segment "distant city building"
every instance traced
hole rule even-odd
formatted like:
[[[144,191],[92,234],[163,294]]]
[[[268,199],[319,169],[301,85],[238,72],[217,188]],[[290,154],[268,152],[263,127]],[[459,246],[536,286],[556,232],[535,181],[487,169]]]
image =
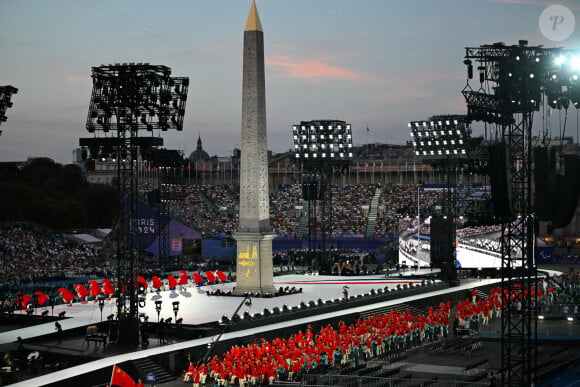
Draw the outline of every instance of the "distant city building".
[[[198,163],[209,163],[210,159],[211,159],[208,153],[204,150],[203,150],[201,137],[199,134],[197,142],[197,148],[190,154],[189,158],[191,165],[198,165]]]

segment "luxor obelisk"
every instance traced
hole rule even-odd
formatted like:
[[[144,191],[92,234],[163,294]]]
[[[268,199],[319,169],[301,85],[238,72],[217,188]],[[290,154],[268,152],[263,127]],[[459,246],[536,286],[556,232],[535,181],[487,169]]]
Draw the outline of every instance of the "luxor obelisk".
[[[241,134],[240,189],[239,228],[234,236],[237,241],[237,262],[235,295],[242,295],[248,293],[273,296],[276,291],[273,282],[272,241],[275,236],[270,226],[267,145],[267,137],[265,89],[264,43],[262,26],[254,0],[253,0],[244,32],[243,57],[243,80]]]

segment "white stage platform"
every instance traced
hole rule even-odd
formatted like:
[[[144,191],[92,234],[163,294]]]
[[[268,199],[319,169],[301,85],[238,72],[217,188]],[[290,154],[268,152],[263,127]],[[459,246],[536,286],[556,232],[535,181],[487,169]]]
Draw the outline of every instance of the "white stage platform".
[[[289,307],[320,298],[326,300],[341,298],[344,285],[349,286],[349,295],[365,294],[372,289],[378,289],[387,286],[394,290],[399,283],[418,282],[409,272],[407,278],[386,278],[382,276],[363,276],[351,277],[291,275],[275,277],[276,286],[303,287],[303,293],[273,298],[253,298],[251,307],[244,306],[240,311],[240,315],[247,311],[254,313],[262,312],[264,308],[271,308],[285,304]],[[195,288],[187,288],[187,292],[175,292],[169,291],[147,295],[147,306],[142,310],[151,316],[150,321],[156,322],[157,314],[154,309],[154,299],[162,299],[164,308],[161,313],[161,318],[174,317],[171,302],[180,300],[180,310],[177,317],[183,317],[186,324],[197,324],[219,320],[223,314],[232,314],[241,302],[240,297],[230,297],[206,296],[205,291],[218,289],[226,290],[231,288],[234,284],[225,284]],[[370,305],[349,308],[347,303],[343,310],[233,332],[225,333],[221,340],[249,336],[280,329],[291,325],[306,324],[352,313],[360,313],[375,309],[413,301],[422,298],[445,294],[491,284],[500,284],[500,279],[470,280],[456,287],[381,302]],[[12,386],[40,386],[127,361],[139,359],[167,352],[168,353],[207,344],[215,340],[213,336],[113,356],[63,370],[15,384]],[[60,306],[55,308],[55,314],[66,309],[69,319],[60,320],[64,330],[95,323],[100,321],[100,312],[97,304],[73,304],[72,307]],[[54,332],[54,322],[11,331],[0,334],[0,343],[13,342],[19,336],[25,339]],[[103,312],[103,317],[116,312],[115,299],[108,301]]]
[[[336,276],[302,275],[294,274],[274,277],[274,283],[276,287],[302,288],[302,293],[270,298],[252,298],[252,308],[244,307],[239,311],[240,316],[246,311],[252,314],[261,312],[266,308],[282,307],[285,303],[289,307],[298,306],[303,302],[343,298],[343,286],[348,286],[349,297],[367,293],[372,289],[386,288],[395,289],[398,284],[421,283],[411,276],[429,273],[429,269],[422,271],[403,273],[403,278],[386,278],[382,275],[340,277]],[[147,293],[145,307],[138,310],[149,316],[149,322],[156,323],[158,317],[155,308],[155,301],[162,300],[162,308],[159,318],[175,320],[172,302],[179,301],[179,310],[177,318],[183,318],[183,324],[196,325],[219,321],[224,314],[231,316],[240,303],[241,298],[228,296],[206,296],[208,291],[214,292],[218,289],[225,292],[233,289],[235,282],[198,287],[191,285],[186,287],[185,291],[166,291]],[[54,316],[65,310],[67,319],[59,320],[64,331],[101,322],[101,313],[97,303],[91,301],[87,304],[75,303],[71,306],[59,305],[54,308]],[[18,336],[28,339],[56,332],[53,322],[0,333],[0,344],[16,341]],[[102,319],[106,320],[108,316],[117,312],[116,299],[106,300],[102,315]],[[52,313],[51,307],[38,308],[35,312],[38,315],[47,310]]]

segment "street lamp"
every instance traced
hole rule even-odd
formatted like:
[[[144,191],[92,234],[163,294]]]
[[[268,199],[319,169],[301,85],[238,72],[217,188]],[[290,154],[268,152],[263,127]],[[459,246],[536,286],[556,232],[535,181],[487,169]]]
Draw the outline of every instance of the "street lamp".
[[[104,297],[101,295],[99,295],[98,301],[98,305],[100,310],[101,317],[101,321],[102,323],[102,318],[104,305],[105,301]]]
[[[179,309],[179,303],[181,302],[177,301],[175,301],[171,304],[173,305],[173,309],[175,317],[175,320],[177,320],[177,316]]]
[[[162,300],[156,300],[155,303],[155,309],[157,313],[158,317],[158,322],[159,324],[159,319],[162,306]]]

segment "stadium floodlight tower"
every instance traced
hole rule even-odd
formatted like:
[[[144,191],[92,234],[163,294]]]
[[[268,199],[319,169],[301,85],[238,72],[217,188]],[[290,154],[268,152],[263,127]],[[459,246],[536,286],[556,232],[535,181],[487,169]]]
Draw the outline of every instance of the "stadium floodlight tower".
[[[118,289],[119,343],[131,345],[139,343],[138,314],[138,287],[139,247],[138,243],[140,226],[138,210],[138,159],[140,151],[153,146],[160,146],[163,142],[160,137],[153,137],[155,131],[182,130],[189,79],[185,77],[171,77],[171,68],[161,65],[153,65],[146,63],[107,64],[92,68],[93,87],[86,125],[88,132],[94,134],[94,138],[80,139],[80,145],[95,149],[110,149],[116,162],[117,176],[116,182],[119,197],[115,230],[118,265]],[[150,136],[140,136],[140,132],[148,132]]]
[[[330,260],[326,253],[329,247],[327,241],[328,237],[332,238],[332,174],[337,171],[341,171],[349,167],[352,161],[353,153],[351,124],[338,120],[314,120],[312,121],[303,121],[299,124],[292,127],[295,158],[296,162],[301,166],[303,199],[307,202],[306,208],[308,219],[308,236],[309,250],[321,249],[319,268],[320,273],[330,273]],[[317,245],[317,229],[320,229],[321,244]],[[320,211],[320,216],[317,216],[317,206]]]
[[[536,301],[537,277],[537,266],[534,256],[534,247],[536,212],[533,200],[533,176],[532,171],[535,150],[532,143],[532,128],[534,112],[542,109],[545,102],[551,108],[568,108],[570,101],[580,101],[576,82],[580,73],[580,60],[575,56],[570,58],[571,67],[566,66],[562,48],[547,48],[540,46],[528,46],[528,41],[522,40],[516,45],[508,46],[502,43],[466,48],[464,63],[467,67],[467,84],[462,92],[467,103],[468,117],[474,121],[481,121],[489,124],[499,142],[489,147],[489,169],[495,215],[502,220],[501,250],[502,262],[502,294],[506,293],[521,300],[521,307],[517,311],[506,302],[502,308],[502,380],[504,385],[529,386],[536,382],[537,354],[536,347],[537,333],[533,307]],[[475,92],[469,83],[474,74],[474,65],[479,73],[479,84]],[[570,69],[562,73],[564,66]]]
[[[19,89],[9,85],[4,86],[0,86],[0,126],[2,122],[6,122],[7,118],[6,113],[7,109],[13,106],[11,99],[12,95],[17,93]],[[0,131],[0,135],[3,133]]]
[[[441,170],[445,186],[445,191],[440,206],[440,210],[435,213],[431,220],[431,240],[430,244],[431,264],[441,269],[441,279],[453,282],[457,280],[456,265],[456,226],[455,222],[457,217],[457,171],[467,162],[467,145],[471,137],[471,129],[466,116],[462,115],[436,115],[425,121],[413,121],[408,124],[413,145],[417,156],[422,156],[425,162]]]

